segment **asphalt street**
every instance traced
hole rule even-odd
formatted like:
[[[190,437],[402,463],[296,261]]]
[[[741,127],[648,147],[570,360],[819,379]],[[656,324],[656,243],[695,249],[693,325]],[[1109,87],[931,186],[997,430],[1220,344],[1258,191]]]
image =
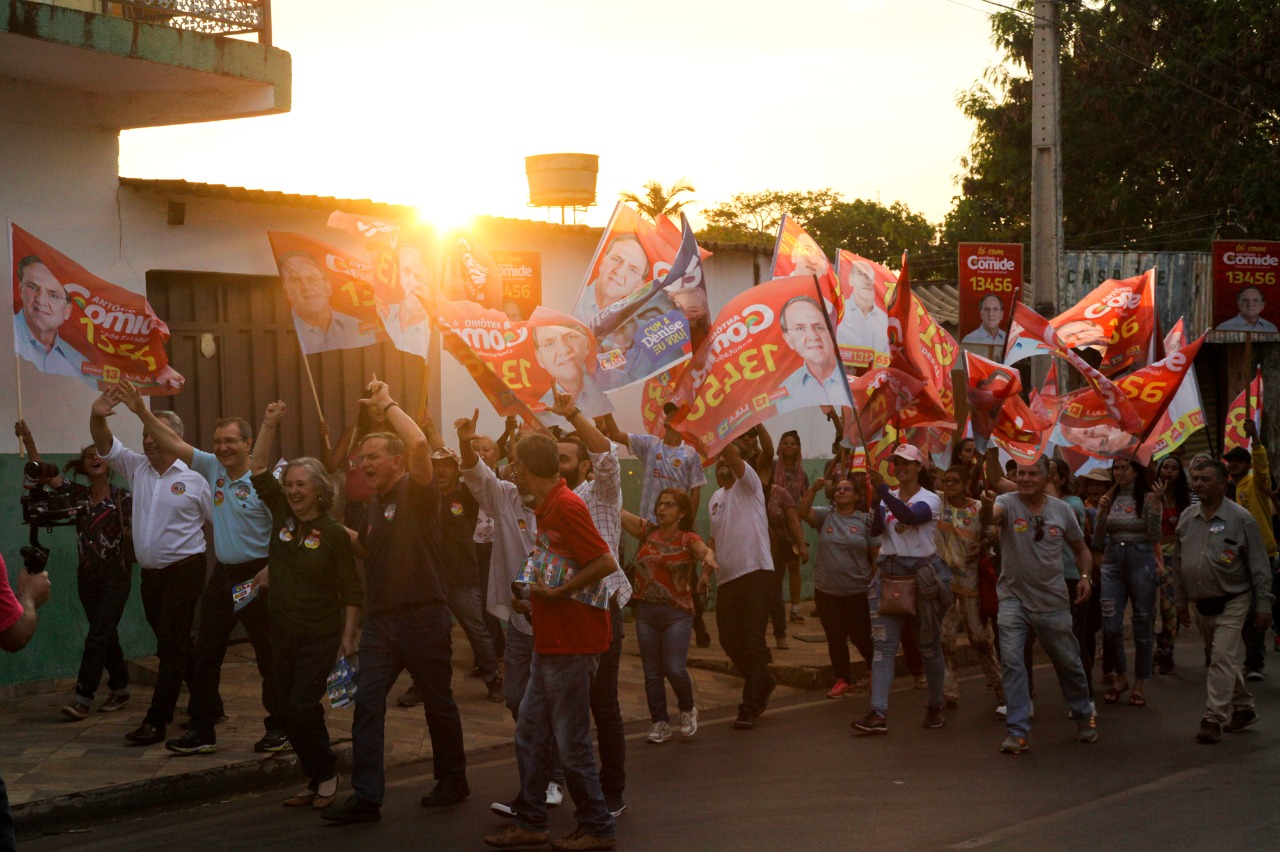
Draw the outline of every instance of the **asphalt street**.
[[[702,719],[697,736],[656,746],[643,741],[648,727],[629,727],[627,813],[618,820],[620,850],[906,849],[1220,849],[1268,846],[1280,835],[1280,810],[1273,799],[1280,774],[1280,654],[1270,654],[1270,681],[1253,685],[1261,719],[1253,728],[1209,747],[1194,741],[1203,704],[1203,670],[1190,636],[1178,651],[1179,672],[1151,683],[1147,708],[1099,704],[1099,742],[1078,745],[1051,668],[1036,668],[1038,695],[1029,752],[1015,757],[997,752],[1005,731],[980,677],[962,679],[963,701],[941,730],[922,730],[924,695],[900,678],[890,706],[888,736],[855,736],[848,723],[866,710],[866,695],[828,701],[819,692],[770,709],[753,732],[731,731],[728,711]],[[518,774],[510,747],[475,756],[469,765],[470,800],[455,808],[424,812],[417,800],[432,784],[429,763],[392,772],[381,823],[341,827],[324,824],[316,813],[282,809],[279,802],[295,788],[247,794],[183,810],[156,809],[52,835],[22,838],[22,850],[219,850],[483,849],[482,835],[502,824],[487,805],[514,796]],[[550,815],[553,838],[575,828],[569,799]]]

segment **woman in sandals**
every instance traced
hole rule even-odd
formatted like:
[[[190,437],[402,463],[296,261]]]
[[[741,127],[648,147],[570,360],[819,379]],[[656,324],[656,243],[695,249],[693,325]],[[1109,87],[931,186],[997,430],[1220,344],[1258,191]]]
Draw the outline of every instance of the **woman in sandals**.
[[[799,510],[801,518],[818,532],[818,538],[814,580],[817,612],[827,639],[829,654],[836,680],[827,698],[840,698],[857,686],[865,686],[870,680],[865,678],[857,684],[852,682],[849,643],[853,642],[869,669],[873,656],[873,647],[868,593],[881,540],[870,531],[873,519],[868,510],[866,489],[858,489],[848,477],[835,483],[831,507],[813,507],[815,496],[826,487],[826,481],[820,478],[810,485],[801,498]]]
[[[285,807],[306,807],[323,810],[333,803],[340,781],[324,718],[323,700],[329,675],[340,656],[351,657],[358,652],[358,633],[363,595],[352,546],[352,532],[326,514],[336,494],[322,462],[305,456],[288,462],[278,483],[270,469],[270,456],[277,426],[286,411],[284,402],[269,403],[250,461],[253,488],[272,514],[273,524],[269,550],[269,567],[259,574],[259,583],[270,585],[269,603],[273,657],[285,731],[308,781],[306,789],[284,801]]]
[[[692,529],[693,513],[689,496],[680,489],[665,489],[656,497],[655,524],[624,510],[622,516],[623,528],[640,542],[634,563],[633,598],[636,603],[636,631],[643,666],[646,697],[652,723],[648,743],[661,744],[673,738],[664,681],[669,681],[676,695],[680,716],[680,735],[692,737],[697,729],[697,712],[686,663],[694,616],[693,592],[705,593],[710,573],[718,569],[714,553]],[[704,566],[700,577],[695,569],[700,560]]]
[[[1116,666],[1116,679],[1104,693],[1104,702],[1116,704],[1129,689],[1124,633],[1125,604],[1132,604],[1132,626],[1134,646],[1134,681],[1128,703],[1133,706],[1146,706],[1145,683],[1152,675],[1154,643],[1153,620],[1158,585],[1155,552],[1161,541],[1161,504],[1168,484],[1160,480],[1153,488],[1148,485],[1144,470],[1128,459],[1117,459],[1112,463],[1113,488],[1099,501],[1093,549],[1103,551],[1101,601],[1104,646],[1108,646]]]

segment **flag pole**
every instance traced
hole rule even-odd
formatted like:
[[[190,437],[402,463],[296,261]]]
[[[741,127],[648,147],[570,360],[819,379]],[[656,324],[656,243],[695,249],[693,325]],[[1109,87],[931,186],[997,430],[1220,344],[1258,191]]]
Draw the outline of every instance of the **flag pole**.
[[[15,363],[16,397],[18,419],[23,420],[20,356],[16,350],[16,342],[14,355]],[[8,255],[11,265],[13,262],[13,224],[12,219],[6,217],[6,236]],[[25,459],[25,445],[19,438],[19,457]]]
[[[321,431],[327,451],[332,449],[328,427],[320,401],[306,352],[302,350],[302,360],[311,390],[321,426]]]

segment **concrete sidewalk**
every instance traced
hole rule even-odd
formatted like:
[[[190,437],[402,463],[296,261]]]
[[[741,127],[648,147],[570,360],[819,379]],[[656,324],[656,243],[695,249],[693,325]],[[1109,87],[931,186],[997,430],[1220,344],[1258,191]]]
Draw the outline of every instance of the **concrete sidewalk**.
[[[221,691],[228,719],[218,727],[218,751],[211,755],[177,756],[158,744],[146,747],[126,746],[123,736],[140,722],[150,697],[155,657],[131,662],[136,674],[131,705],[110,715],[94,711],[86,721],[70,721],[59,710],[72,699],[74,680],[61,681],[56,693],[0,699],[0,724],[6,733],[0,741],[0,766],[16,820],[24,830],[102,814],[118,815],[134,808],[199,799],[302,779],[293,755],[257,755],[251,749],[263,733],[260,682],[249,643],[232,645],[222,669]],[[511,744],[515,725],[505,705],[487,702],[484,684],[471,674],[470,648],[460,629],[455,627],[453,688],[461,713],[468,754]],[[778,699],[799,695],[802,689],[829,685],[830,675],[825,642],[817,619],[809,618],[804,625],[792,625],[791,651],[773,651],[774,671],[781,683]],[[711,647],[690,649],[690,667],[700,711],[737,706],[742,685],[717,643],[714,613],[706,614],[713,641]],[[410,683],[406,673],[392,692],[386,727],[386,759],[388,767],[431,758],[431,749],[422,709],[395,706],[394,700]],[[649,721],[634,625],[627,624],[619,680],[619,696],[624,722]],[[327,722],[343,765],[349,766],[351,707],[328,711]],[[105,686],[94,703],[105,701]],[[175,723],[168,735],[182,733]],[[187,702],[184,690],[179,709]]]

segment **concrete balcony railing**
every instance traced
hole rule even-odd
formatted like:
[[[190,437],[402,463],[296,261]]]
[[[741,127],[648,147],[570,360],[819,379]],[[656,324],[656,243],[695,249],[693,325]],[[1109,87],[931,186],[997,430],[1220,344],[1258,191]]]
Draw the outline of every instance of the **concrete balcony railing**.
[[[222,35],[256,34],[258,42],[269,46],[271,42],[271,25],[270,0],[115,0],[115,2],[95,2],[103,14],[122,17],[130,20],[163,25],[207,34]]]

